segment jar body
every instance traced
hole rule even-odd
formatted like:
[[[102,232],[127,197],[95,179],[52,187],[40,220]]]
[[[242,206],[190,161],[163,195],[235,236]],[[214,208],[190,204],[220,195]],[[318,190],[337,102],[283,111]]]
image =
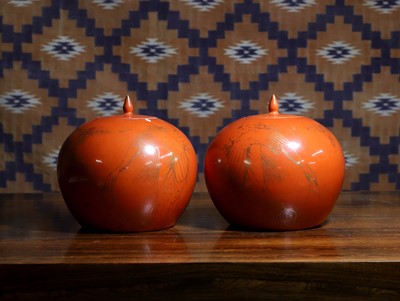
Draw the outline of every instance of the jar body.
[[[99,118],[85,124],[73,132],[65,141],[60,151],[57,169],[60,189],[67,205],[72,214],[83,227],[109,231],[135,232],[164,229],[173,226],[188,204],[193,191],[197,175],[197,161],[193,147],[185,135],[172,125],[158,118],[135,115],[123,115],[119,117]]]
[[[239,119],[222,129],[211,143],[206,153],[204,169],[206,184],[215,206],[229,223],[236,226],[268,230],[293,230],[310,228],[320,225],[327,217],[333,208],[340,193],[344,176],[344,156],[339,143],[330,131],[314,120],[291,115],[275,118],[266,114]]]

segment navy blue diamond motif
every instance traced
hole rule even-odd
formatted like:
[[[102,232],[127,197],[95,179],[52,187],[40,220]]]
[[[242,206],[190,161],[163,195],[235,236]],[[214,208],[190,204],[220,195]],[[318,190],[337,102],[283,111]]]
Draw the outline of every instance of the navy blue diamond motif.
[[[209,11],[220,3],[224,1],[222,0],[181,0],[187,3],[189,5],[195,8],[199,11],[204,11],[202,12]]]
[[[146,41],[140,44],[135,47],[131,47],[131,53],[132,53],[140,57],[149,63],[156,63],[164,58],[173,55],[171,54],[176,54],[176,49],[164,44],[164,43],[159,41],[155,38],[148,38]]]
[[[398,0],[367,0],[364,5],[368,6],[377,11],[383,14],[388,14],[400,7],[400,1]]]
[[[89,101],[87,106],[103,116],[109,116],[117,114],[121,109],[120,104],[121,98],[120,96],[110,92],[106,92],[94,98],[90,101]]]
[[[298,95],[294,93],[287,93],[282,97],[280,98],[279,103],[279,111],[283,113],[294,114],[300,114],[305,112],[312,108],[313,108],[313,104],[303,99],[303,97]]]
[[[298,12],[308,6],[315,4],[316,1],[314,0],[272,0],[271,2],[290,12]]]
[[[192,114],[197,116],[203,118],[207,117],[213,114],[221,108],[223,108],[223,103],[218,99],[213,97],[207,93],[200,93],[180,103],[179,107],[184,109]]]

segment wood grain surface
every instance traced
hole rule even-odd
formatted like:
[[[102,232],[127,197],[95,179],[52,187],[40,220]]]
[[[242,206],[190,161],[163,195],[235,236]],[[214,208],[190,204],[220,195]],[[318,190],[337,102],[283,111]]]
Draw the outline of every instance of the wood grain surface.
[[[195,194],[185,212],[175,227],[162,231],[139,233],[95,233],[82,230],[70,214],[59,194],[30,195],[14,194],[0,194],[0,300],[7,300],[134,300],[400,300],[400,192],[387,193],[343,193],[330,217],[321,227],[300,231],[278,232],[260,232],[231,228],[218,213],[207,194]]]

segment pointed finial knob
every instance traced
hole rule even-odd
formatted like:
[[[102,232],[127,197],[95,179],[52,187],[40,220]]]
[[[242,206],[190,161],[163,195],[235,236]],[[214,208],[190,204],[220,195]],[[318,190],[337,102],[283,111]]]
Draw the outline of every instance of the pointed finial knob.
[[[133,113],[133,104],[129,96],[130,95],[126,95],[123,107],[123,110],[125,114],[128,113]]]
[[[273,94],[270,100],[269,105],[269,113],[276,114],[280,113],[278,112],[279,106],[278,102],[274,94]]]

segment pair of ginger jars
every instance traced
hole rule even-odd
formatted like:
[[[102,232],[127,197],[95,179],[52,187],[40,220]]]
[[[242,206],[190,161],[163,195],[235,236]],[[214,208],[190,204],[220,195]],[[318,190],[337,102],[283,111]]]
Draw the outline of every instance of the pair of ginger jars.
[[[72,214],[82,227],[97,230],[117,232],[136,232],[166,229],[174,225],[190,201],[197,178],[197,157],[192,145],[188,139],[178,128],[156,117],[133,114],[132,100],[127,96],[124,103],[122,115],[94,119],[77,128],[65,141],[59,153],[57,172],[60,189],[66,204]],[[236,120],[222,129],[209,145],[204,160],[204,174],[208,191],[214,204],[223,217],[232,225],[246,229],[267,230],[295,230],[311,228],[320,225],[328,216],[335,204],[342,186],[344,175],[344,156],[339,143],[330,131],[314,120],[302,116],[279,114],[277,99],[273,95],[269,104],[269,113],[251,116]]]

